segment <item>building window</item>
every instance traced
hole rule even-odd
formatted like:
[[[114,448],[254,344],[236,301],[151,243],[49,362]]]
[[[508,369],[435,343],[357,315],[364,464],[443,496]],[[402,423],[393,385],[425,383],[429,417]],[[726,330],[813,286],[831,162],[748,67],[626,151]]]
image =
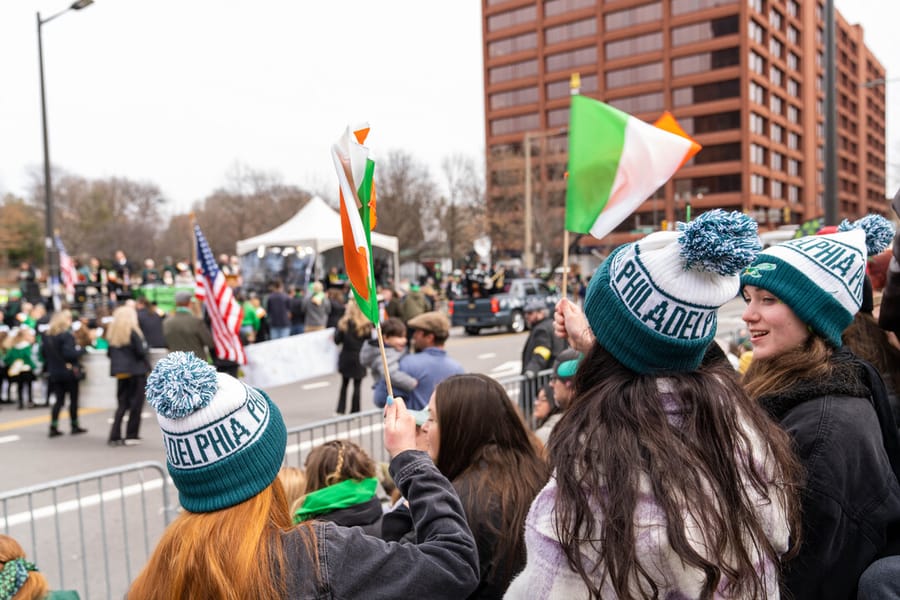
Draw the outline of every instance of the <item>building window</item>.
[[[769,18],[770,25],[777,30],[781,30],[783,23],[783,18],[782,14],[778,11],[775,8],[770,9]]]
[[[762,26],[758,24],[755,20],[751,19],[749,23],[748,31],[750,39],[760,45],[764,45],[764,30]]]
[[[672,28],[671,37],[673,46],[680,46],[685,44],[708,40],[735,34],[739,32],[739,21],[737,15],[734,15]]]
[[[672,15],[678,15],[714,7],[737,4],[737,0],[672,0],[671,5],[671,9]]]
[[[779,144],[783,143],[784,139],[783,136],[784,132],[784,128],[776,123],[771,124],[770,132],[771,140]]]
[[[717,113],[681,119],[680,123],[684,130],[690,135],[739,129],[741,126],[740,111],[728,111],[730,112]]]
[[[737,142],[732,143],[709,145],[704,146],[702,151],[697,154],[693,160],[693,164],[705,164],[741,160],[741,144]]]
[[[545,37],[545,43],[549,45],[567,41],[595,35],[597,30],[596,18],[592,17],[591,18],[546,28],[544,33]]]
[[[780,115],[783,113],[783,100],[774,93],[770,95],[770,110],[773,114]]]
[[[694,194],[700,192],[708,194],[735,192],[741,191],[741,175],[738,173],[731,174],[675,180],[675,194],[681,194],[688,192]]]
[[[605,54],[607,60],[612,60],[620,58],[633,56],[662,49],[663,41],[663,36],[662,32],[653,32],[647,34],[615,41],[605,43]]]
[[[752,9],[761,14],[763,14],[764,10],[763,0],[748,0],[748,6]]]
[[[770,155],[770,165],[772,169],[777,171],[781,171],[783,167],[783,155],[778,152],[772,151]]]
[[[790,185],[788,187],[788,201],[791,203],[796,203],[800,201],[800,188],[796,186]]]
[[[783,43],[775,37],[770,37],[769,48],[772,55],[778,58],[783,58],[784,47]]]
[[[604,22],[606,31],[611,31],[643,23],[660,20],[662,17],[662,6],[660,1],[640,6],[607,13]]]
[[[779,87],[783,87],[784,83],[784,72],[773,64],[770,68],[770,79],[773,84]]]
[[[790,77],[787,82],[786,90],[789,96],[799,100],[800,92],[800,83]]]
[[[766,149],[758,144],[750,144],[750,159],[753,164],[764,165],[766,164]]]
[[[664,107],[664,96],[662,92],[649,93],[612,99],[607,100],[609,104],[629,114],[636,114],[645,112],[658,111]]]
[[[519,89],[496,93],[489,95],[489,101],[491,110],[497,110],[520,105],[536,103],[539,99],[538,87],[528,87]]]
[[[749,87],[749,95],[751,102],[761,105],[766,105],[766,91],[764,87],[753,81],[751,81]]]
[[[796,18],[799,13],[799,6],[795,0],[788,0],[786,4],[787,12],[790,16]]]
[[[673,104],[676,106],[682,106],[730,98],[740,97],[740,79],[732,79],[723,81],[680,88],[676,88],[673,92]]]
[[[662,79],[663,73],[663,66],[661,62],[655,62],[627,68],[612,70],[606,72],[606,88],[611,89],[653,81],[658,81]]]
[[[800,135],[792,131],[788,131],[787,138],[787,145],[789,149],[794,150],[799,150],[801,145],[801,139]]]
[[[756,174],[751,174],[751,193],[757,195],[765,195],[766,182],[766,178],[760,175]]]
[[[796,107],[788,103],[787,108],[787,117],[789,122],[796,124],[800,124],[800,110]]]
[[[595,0],[546,0],[544,3],[544,15],[548,17],[570,12],[579,9],[591,7],[595,7]]]
[[[752,133],[765,136],[766,132],[766,119],[763,117],[754,113],[750,113],[750,129]]]
[[[772,179],[771,184],[771,197],[774,199],[779,199],[783,198],[783,182]]]
[[[697,54],[680,57],[672,60],[672,72],[673,76],[679,76],[709,71],[739,64],[739,51],[737,47],[732,48],[728,48]]]
[[[494,41],[488,44],[488,55],[493,58],[504,56],[522,51],[531,50],[537,47],[537,34],[533,32],[523,34]]]
[[[565,79],[546,84],[545,91],[547,100],[552,100],[570,96],[570,83],[569,79]],[[598,78],[596,74],[581,75],[581,82],[580,93],[589,93],[598,90]]]
[[[800,60],[798,56],[793,52],[788,51],[787,58],[786,60],[788,68],[795,71],[799,71],[800,65]]]
[[[583,48],[547,56],[545,60],[545,71],[550,72],[564,70],[568,70],[577,67],[587,65],[593,65],[597,63],[597,52],[596,47],[592,46],[591,47]]]
[[[525,23],[530,23],[536,21],[536,6],[531,5],[490,16],[487,21],[487,28],[489,32],[493,32]]]
[[[569,121],[569,107],[547,111],[547,127],[557,127],[567,125]]]
[[[787,38],[788,42],[795,45],[799,45],[800,41],[798,40],[800,39],[799,32],[793,25],[789,25],[787,29]]]
[[[789,176],[796,177],[800,176],[800,162],[797,160],[792,158],[788,158],[787,163],[787,172]]]
[[[750,69],[760,75],[765,75],[765,59],[760,55],[754,51],[751,50],[749,54],[749,58],[748,60]]]
[[[533,130],[540,128],[540,121],[538,113],[491,120],[491,134],[496,136]]]
[[[488,74],[489,83],[494,84],[521,78],[535,76],[538,72],[538,64],[536,59],[529,60],[496,67],[489,69],[489,76]]]

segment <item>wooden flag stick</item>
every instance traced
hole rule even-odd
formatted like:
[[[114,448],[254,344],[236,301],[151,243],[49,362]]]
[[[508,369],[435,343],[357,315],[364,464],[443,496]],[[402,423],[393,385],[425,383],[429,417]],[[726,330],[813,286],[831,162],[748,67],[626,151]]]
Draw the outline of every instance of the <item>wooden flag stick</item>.
[[[380,321],[376,326],[377,335],[382,359],[385,381],[388,394],[392,403],[394,397],[393,393],[388,364],[386,356],[382,333]]]
[[[564,299],[567,295],[567,284],[569,268],[568,266],[569,258],[569,233],[567,229],[564,229],[563,246],[563,261],[562,266],[563,270],[562,287],[562,296]]]

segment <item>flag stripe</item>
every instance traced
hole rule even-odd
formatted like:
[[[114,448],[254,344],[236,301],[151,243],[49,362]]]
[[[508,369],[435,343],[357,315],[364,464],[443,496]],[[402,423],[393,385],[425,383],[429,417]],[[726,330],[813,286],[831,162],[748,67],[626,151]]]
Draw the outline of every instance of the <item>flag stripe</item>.
[[[246,355],[239,336],[239,330],[242,319],[242,310],[235,299],[232,290],[227,284],[225,276],[218,267],[209,246],[198,225],[194,225],[194,230],[197,242],[198,263],[196,275],[198,284],[196,292],[196,296],[203,301],[210,319],[212,333],[216,348],[215,353],[218,358],[235,362],[239,364],[247,364]]]

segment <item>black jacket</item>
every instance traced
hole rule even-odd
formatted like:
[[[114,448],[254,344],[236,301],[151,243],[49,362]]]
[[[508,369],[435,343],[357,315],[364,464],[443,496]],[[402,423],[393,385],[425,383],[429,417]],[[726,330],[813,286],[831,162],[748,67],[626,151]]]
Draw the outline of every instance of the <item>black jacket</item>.
[[[122,375],[146,375],[150,370],[148,359],[149,348],[147,342],[137,332],[132,332],[129,345],[120,346],[111,346],[107,349],[110,362],[110,376]]]
[[[73,334],[69,330],[55,336],[46,335],[42,338],[41,351],[50,382],[70,382],[74,380],[71,370],[66,365],[73,365],[78,366],[80,357],[87,352],[81,347],[76,344]]]
[[[146,309],[142,309],[137,311],[139,326],[149,346],[153,348],[166,348],[166,343],[163,331],[163,318],[154,311]]]
[[[899,467],[896,432],[884,392],[876,388],[883,385],[873,369],[845,349],[834,354],[835,376],[825,381],[804,381],[792,387],[788,393],[761,398],[762,403],[792,437],[807,478],[802,494],[803,532],[799,555],[786,565],[784,585],[795,599],[855,599],[858,579],[867,566],[877,558],[900,551],[900,484],[894,470]]]
[[[329,521],[344,527],[349,527],[360,526],[366,534],[376,537],[381,537],[381,525],[384,512],[378,497],[374,496],[368,501],[327,513],[316,515],[316,519],[322,521]]]
[[[552,366],[555,359],[566,347],[566,342],[560,338],[556,337],[553,332],[553,320],[547,317],[541,321],[533,325],[529,336],[522,353],[522,373],[531,372],[535,374]]]
[[[335,328],[334,337],[335,343],[341,345],[338,361],[338,370],[342,376],[352,379],[362,379],[366,374],[366,368],[360,363],[360,352],[367,338],[358,336],[354,326],[350,324],[347,331],[342,331],[339,327]]]

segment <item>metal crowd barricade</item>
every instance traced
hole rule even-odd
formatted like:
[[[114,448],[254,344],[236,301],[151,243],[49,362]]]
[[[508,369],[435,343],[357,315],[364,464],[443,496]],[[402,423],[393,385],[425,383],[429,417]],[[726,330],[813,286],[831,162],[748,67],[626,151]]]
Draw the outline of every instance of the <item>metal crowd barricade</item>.
[[[74,589],[84,598],[118,598],[123,596],[150,556],[162,533],[179,509],[176,496],[170,493],[170,481],[165,465],[151,460],[103,470],[0,493],[0,532],[13,537],[22,545],[28,558],[36,563],[54,589]],[[383,443],[383,409],[372,410],[323,420],[288,429],[285,464],[303,468],[309,450],[327,441],[343,438],[357,443],[378,463],[390,460]],[[538,390],[549,381],[551,371],[546,369],[530,380],[520,375],[497,378],[528,422],[531,418],[533,402]]]
[[[170,502],[168,474],[164,465],[158,462],[147,461],[116,468],[100,470],[59,480],[0,493],[0,532],[15,538],[47,579],[53,589],[76,590],[82,598],[121,598],[144,565],[176,509]]]

